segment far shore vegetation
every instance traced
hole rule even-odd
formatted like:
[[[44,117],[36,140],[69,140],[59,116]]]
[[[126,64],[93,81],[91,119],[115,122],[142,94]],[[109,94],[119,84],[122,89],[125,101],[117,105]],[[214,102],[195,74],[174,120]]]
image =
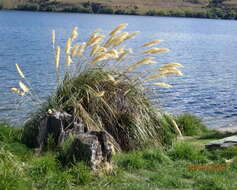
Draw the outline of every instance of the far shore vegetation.
[[[11,0],[0,0],[0,9],[16,10],[37,11],[60,12],[73,12],[82,13],[109,14],[132,15],[162,16],[185,17],[201,18],[220,19],[237,19],[237,0],[198,0],[170,1],[173,3],[166,3],[159,0],[156,2],[151,1],[150,5],[142,4],[141,0],[136,0],[134,4],[129,4],[125,6],[123,1],[115,2],[113,0],[109,3],[106,1],[99,1],[95,0],[91,1],[76,0],[64,1],[53,1],[49,0],[31,1],[26,0],[16,3]]]

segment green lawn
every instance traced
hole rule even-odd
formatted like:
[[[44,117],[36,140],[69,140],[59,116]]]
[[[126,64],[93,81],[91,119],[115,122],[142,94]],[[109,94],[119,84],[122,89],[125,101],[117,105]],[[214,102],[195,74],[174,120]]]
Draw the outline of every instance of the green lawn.
[[[200,139],[200,137],[190,138],[177,142],[172,146],[163,151],[158,148],[152,148],[141,151],[116,154],[113,159],[114,168],[112,172],[106,172],[101,169],[96,172],[91,172],[85,163],[79,163],[67,168],[63,168],[57,159],[57,154],[53,152],[48,152],[41,156],[36,156],[33,150],[28,148],[20,142],[21,131],[14,128],[7,128],[5,124],[0,124],[0,190],[36,190],[40,189],[45,190],[62,190],[91,189],[125,190],[172,189],[226,190],[236,190],[237,186],[237,148],[233,148],[225,150],[210,152],[204,149],[203,144],[213,139]],[[210,170],[191,170],[187,168],[191,164],[224,164],[225,168],[219,169],[214,167]],[[235,160],[230,163],[225,162],[231,159]]]

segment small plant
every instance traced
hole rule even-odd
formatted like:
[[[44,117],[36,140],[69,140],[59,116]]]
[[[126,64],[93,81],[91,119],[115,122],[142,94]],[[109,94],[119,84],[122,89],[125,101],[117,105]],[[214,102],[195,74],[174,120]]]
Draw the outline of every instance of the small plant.
[[[40,111],[33,116],[30,121],[26,124],[27,128],[23,134],[30,135],[27,131],[29,128],[37,136],[37,127],[41,119],[49,109],[63,110],[73,115],[77,119],[81,118],[89,130],[105,130],[116,142],[114,147],[118,146],[123,150],[129,150],[134,148],[143,146],[148,143],[156,144],[161,143],[162,139],[161,135],[163,130],[159,122],[157,111],[154,110],[145,95],[144,87],[151,86],[172,87],[172,85],[162,82],[162,78],[172,75],[182,75],[182,73],[177,67],[183,66],[176,62],[161,65],[158,69],[148,69],[150,65],[159,64],[155,60],[157,54],[169,52],[168,48],[152,47],[163,41],[161,40],[153,40],[142,45],[138,48],[133,50],[121,45],[130,39],[134,38],[139,32],[134,32],[130,33],[122,31],[128,24],[120,24],[110,32],[107,36],[99,30],[94,31],[85,42],[78,41],[78,28],[75,27],[66,42],[64,50],[65,54],[62,53],[62,48],[56,44],[56,34],[54,30],[52,32],[52,45],[55,52],[55,64],[57,88],[55,94],[51,95],[47,103],[40,107]],[[23,97],[31,100],[37,105],[42,105],[42,103],[32,89],[19,65],[16,64],[17,71],[22,80],[18,83],[20,88],[11,88],[13,92]],[[140,72],[135,71],[144,67],[148,68]],[[30,146],[34,147],[37,143],[31,141]],[[63,58],[67,61],[65,64],[60,63]]]
[[[5,123],[0,123],[0,141],[10,142],[19,141],[20,141],[21,137],[22,130],[21,129],[13,128],[7,124]]]
[[[67,173],[71,175],[72,177],[73,184],[78,185],[84,185],[89,184],[92,180],[92,176],[91,171],[86,164],[87,163],[81,162],[79,162],[77,163],[70,168],[68,169]]]
[[[186,142],[179,142],[175,144],[171,150],[169,150],[168,155],[169,155],[171,159],[176,160],[186,160],[194,162],[203,163],[205,163],[207,160],[207,158],[202,154],[200,149],[194,145],[190,144]]]
[[[204,132],[207,132],[207,128],[203,123],[200,118],[197,117],[191,114],[187,113],[182,115],[177,116],[175,120],[177,124],[182,132],[183,135],[190,136],[200,135]]]
[[[28,170],[28,175],[32,177],[35,181],[36,180],[42,179],[50,173],[55,172],[58,170],[59,164],[54,155],[48,153],[42,157],[34,158],[36,159],[32,160],[30,164],[31,166]]]

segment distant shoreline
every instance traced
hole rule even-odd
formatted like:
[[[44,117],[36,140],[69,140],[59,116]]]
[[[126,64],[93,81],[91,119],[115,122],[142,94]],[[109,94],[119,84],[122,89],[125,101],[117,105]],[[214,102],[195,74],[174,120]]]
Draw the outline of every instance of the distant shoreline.
[[[76,13],[97,14],[119,15],[127,15],[148,16],[161,16],[170,17],[191,18],[197,18],[216,19],[233,20],[237,20],[237,10],[230,10],[232,11],[218,9],[220,8],[206,9],[201,11],[197,11],[183,10],[177,9],[166,11],[160,10],[162,11],[148,11],[144,13],[139,13],[135,11],[127,11],[123,10],[115,11],[109,8],[103,9],[97,12],[93,12],[92,10],[88,9],[75,8],[71,7],[71,8],[66,7],[62,9],[53,10],[49,8],[43,9],[38,9],[31,7],[19,7],[21,8],[7,9],[0,9],[0,11],[21,11],[42,12],[49,12]]]

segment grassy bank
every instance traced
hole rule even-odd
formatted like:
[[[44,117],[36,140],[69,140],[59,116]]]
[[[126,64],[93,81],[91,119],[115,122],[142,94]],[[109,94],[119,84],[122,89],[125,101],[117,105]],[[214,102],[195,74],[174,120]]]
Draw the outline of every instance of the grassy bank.
[[[94,172],[90,171],[85,163],[79,162],[70,167],[63,167],[57,159],[57,153],[52,151],[45,152],[42,156],[35,155],[34,149],[27,148],[21,141],[21,130],[4,124],[0,124],[0,129],[0,186],[0,190],[13,189],[30,190],[30,189],[39,190],[49,190],[57,189],[61,190],[86,189],[117,189],[122,190],[129,189],[174,189],[227,190],[234,190],[237,186],[236,180],[237,176],[237,148],[233,148],[224,150],[210,152],[204,149],[204,144],[216,138],[215,133],[210,131],[203,132],[201,136],[197,136],[180,141],[175,141],[172,146],[167,147],[163,149],[159,148],[147,148],[141,151],[116,154],[113,159],[114,169],[110,172],[101,170]],[[210,170],[189,170],[190,164],[224,164],[225,168],[220,170],[216,169]],[[230,164],[225,162],[229,159],[234,159]]]
[[[159,0],[157,1],[153,0],[146,2],[139,0],[134,1],[136,2],[128,2],[123,0],[117,1],[113,0],[111,1],[95,0],[91,1],[77,0],[61,0],[53,1],[49,0],[45,1],[31,1],[25,0],[17,3],[10,0],[2,0],[0,4],[0,8],[8,9],[23,10],[37,11],[68,12],[91,13],[102,14],[114,14],[137,15],[162,16],[189,17],[202,18],[211,18],[218,19],[216,18],[227,19],[237,19],[237,0],[226,1],[228,0],[187,0],[183,1],[179,0],[173,0],[165,1]]]

